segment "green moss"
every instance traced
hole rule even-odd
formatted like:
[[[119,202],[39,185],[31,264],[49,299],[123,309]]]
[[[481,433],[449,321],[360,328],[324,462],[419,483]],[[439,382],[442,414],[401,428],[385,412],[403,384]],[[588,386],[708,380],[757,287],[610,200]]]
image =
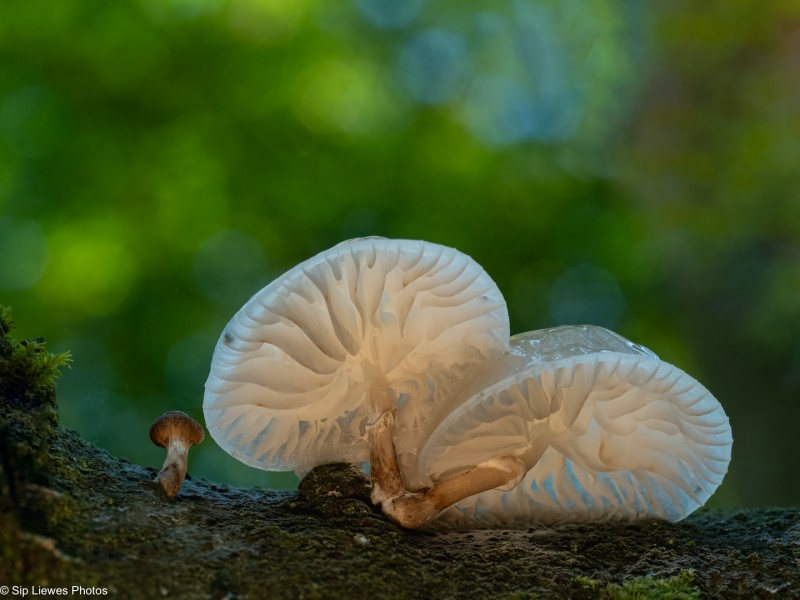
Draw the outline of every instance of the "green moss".
[[[11,308],[7,306],[0,305],[0,337],[5,336],[13,330],[14,326],[14,322],[11,316]]]
[[[590,589],[594,589],[601,583],[596,580],[589,577],[579,575],[575,578],[575,582],[581,587]]]
[[[0,306],[0,388],[13,393],[25,389],[37,388],[54,389],[56,380],[60,377],[62,368],[68,367],[72,359],[70,352],[66,352],[55,354],[48,351],[42,338],[27,340],[15,341],[10,335],[14,328],[14,322],[9,308],[5,306]]]
[[[661,579],[655,579],[651,577],[641,577],[629,580],[621,584],[609,584],[606,589],[603,598],[609,600],[648,600],[652,599],[667,600],[699,600],[701,593],[695,586],[694,581],[695,577],[693,572],[687,570],[673,577]]]
[[[35,340],[24,340],[12,345],[12,353],[0,366],[9,385],[26,385],[33,388],[54,388],[56,380],[60,377],[62,367],[68,367],[71,360],[70,352],[55,354],[46,351],[44,339]]]

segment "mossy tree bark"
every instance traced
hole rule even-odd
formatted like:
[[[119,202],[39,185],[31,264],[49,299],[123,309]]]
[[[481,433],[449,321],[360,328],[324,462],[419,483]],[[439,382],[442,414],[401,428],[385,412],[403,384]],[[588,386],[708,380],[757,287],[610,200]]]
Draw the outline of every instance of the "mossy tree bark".
[[[369,488],[358,472],[343,465],[317,469],[301,484],[301,493],[282,493],[258,489],[238,489],[198,479],[188,479],[174,500],[161,496],[152,481],[157,471],[109,455],[59,425],[51,369],[57,366],[38,341],[26,349],[6,338],[7,325],[0,327],[0,586],[16,586],[32,595],[42,587],[82,587],[88,593],[128,598],[182,597],[197,598],[699,598],[800,598],[800,510],[702,511],[679,524],[650,521],[531,527],[525,530],[430,533],[399,530],[369,505]]]

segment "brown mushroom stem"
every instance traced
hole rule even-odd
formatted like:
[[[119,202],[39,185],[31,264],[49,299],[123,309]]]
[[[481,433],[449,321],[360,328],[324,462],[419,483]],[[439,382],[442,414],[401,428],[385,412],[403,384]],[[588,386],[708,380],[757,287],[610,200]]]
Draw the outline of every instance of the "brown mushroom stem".
[[[167,456],[162,468],[153,482],[158,484],[168,497],[174,497],[180,489],[184,480],[187,469],[188,459],[188,449],[191,444],[187,444],[183,439],[170,439],[167,449]]]
[[[482,492],[497,488],[512,488],[523,478],[528,469],[522,460],[513,456],[500,456],[488,460],[459,473],[445,477],[423,492],[406,492],[397,497],[384,500],[381,504],[383,512],[393,521],[402,527],[415,528],[427,522],[443,510],[463,499]]]
[[[394,412],[390,411],[382,414],[375,423],[367,428],[370,451],[370,463],[372,488],[371,497],[374,504],[381,504],[385,501],[399,496],[405,493],[405,489],[396,456],[393,437]]]
[[[368,398],[371,410],[380,413],[372,425],[366,427],[370,452],[371,484],[371,500],[382,507],[383,512],[393,521],[402,527],[411,528],[419,527],[453,504],[465,498],[491,489],[503,487],[510,489],[522,479],[527,471],[526,463],[519,458],[508,455],[498,456],[462,471],[442,478],[431,487],[421,492],[407,492],[398,463],[393,439],[394,411],[383,408],[391,405],[385,377],[373,367],[364,364],[364,372],[370,379]]]
[[[382,414],[367,431],[370,449],[372,492],[371,497],[373,503],[380,504],[383,511],[392,521],[403,527],[416,528],[431,520],[438,513],[464,498],[492,489],[504,487],[509,490],[522,479],[528,470],[524,461],[518,457],[506,455],[495,457],[465,470],[443,477],[430,488],[421,492],[410,492],[406,491],[396,456],[393,438],[394,412],[390,411]]]

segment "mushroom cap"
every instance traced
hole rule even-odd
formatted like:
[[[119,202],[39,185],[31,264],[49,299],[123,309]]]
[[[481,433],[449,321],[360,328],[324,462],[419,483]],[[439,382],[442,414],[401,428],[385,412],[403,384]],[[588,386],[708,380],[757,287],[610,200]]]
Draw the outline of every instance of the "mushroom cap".
[[[659,360],[652,352],[598,326],[562,327],[534,332],[513,337],[511,351],[491,373],[479,379],[474,392],[436,428],[420,453],[419,468],[432,480],[503,453],[520,457],[530,469],[521,482],[511,490],[493,490],[465,499],[444,512],[438,519],[450,525],[477,526],[615,518],[657,517],[673,521],[681,519],[706,502],[720,484],[730,461],[732,439],[729,421],[718,401],[698,382],[678,368]]]
[[[149,431],[149,435],[152,442],[156,445],[162,447],[168,447],[170,439],[182,438],[191,445],[196,445],[203,441],[205,434],[203,427],[188,415],[181,411],[169,411],[160,415],[152,425]]]
[[[395,428],[398,453],[412,453],[438,421],[438,412],[465,375],[508,349],[508,318],[504,299],[491,278],[469,257],[451,248],[422,241],[362,238],[337,245],[301,263],[256,293],[235,315],[224,330],[214,352],[204,400],[204,411],[209,432],[223,449],[249,465],[268,470],[304,469],[335,461],[356,462],[369,460],[366,427],[384,411],[396,409]]]

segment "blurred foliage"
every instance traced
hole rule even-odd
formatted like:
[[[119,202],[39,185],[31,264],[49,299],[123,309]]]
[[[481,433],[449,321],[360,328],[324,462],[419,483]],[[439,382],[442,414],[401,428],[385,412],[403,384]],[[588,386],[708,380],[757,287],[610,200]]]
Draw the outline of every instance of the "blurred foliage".
[[[74,367],[58,385],[63,421],[99,445],[143,464],[160,465],[159,453],[147,440],[148,425],[164,410],[181,409],[201,420],[202,391],[213,346],[226,321],[252,293],[301,260],[348,238],[366,235],[423,239],[457,247],[481,263],[507,297],[514,333],[563,323],[589,322],[611,327],[692,373],[717,395],[731,417],[736,442],[731,472],[713,501],[720,505],[800,503],[794,425],[800,421],[800,117],[800,4],[789,2],[647,3],[640,1],[519,0],[495,4],[438,0],[324,2],[320,0],[72,0],[3,0],[0,14],[0,302],[13,306],[24,336],[46,335],[52,348],[73,351]],[[219,480],[271,486],[292,485],[293,476],[264,474],[238,464],[209,441],[193,451],[191,472]]]

